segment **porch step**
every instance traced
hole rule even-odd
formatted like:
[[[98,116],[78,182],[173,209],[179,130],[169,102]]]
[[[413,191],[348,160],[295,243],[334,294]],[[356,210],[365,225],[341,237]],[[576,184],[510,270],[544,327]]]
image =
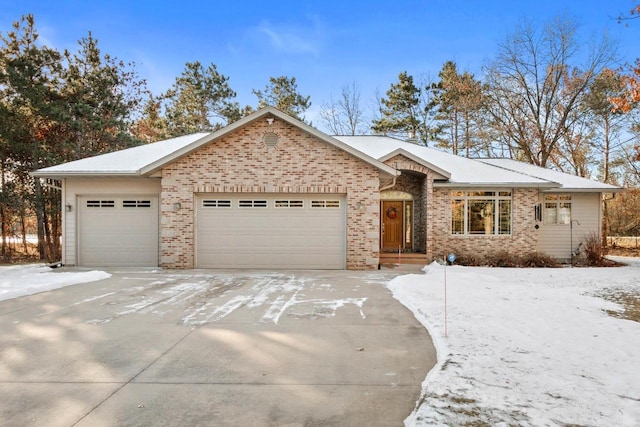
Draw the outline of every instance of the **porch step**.
[[[387,264],[428,264],[428,259],[426,254],[418,253],[380,253],[380,264],[384,265]]]

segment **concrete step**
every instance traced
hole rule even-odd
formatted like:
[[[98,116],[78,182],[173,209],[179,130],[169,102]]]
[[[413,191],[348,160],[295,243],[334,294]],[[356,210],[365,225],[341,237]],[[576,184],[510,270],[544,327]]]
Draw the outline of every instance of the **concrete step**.
[[[428,264],[428,259],[426,254],[418,253],[380,253],[380,264]]]

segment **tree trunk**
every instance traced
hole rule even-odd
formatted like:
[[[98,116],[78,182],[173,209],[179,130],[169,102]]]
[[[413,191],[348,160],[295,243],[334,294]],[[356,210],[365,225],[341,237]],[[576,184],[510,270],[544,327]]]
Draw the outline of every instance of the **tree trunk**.
[[[22,233],[22,241],[24,253],[28,256],[28,248],[26,234],[27,236],[26,227],[26,214],[24,208],[21,211],[20,217]]]
[[[605,250],[608,246],[609,224],[608,201],[612,199],[603,199],[603,211],[602,236],[602,246]]]
[[[608,119],[609,118],[605,118],[605,127],[604,131],[605,133],[604,138],[605,142],[604,153],[603,177],[605,183],[609,183],[609,169],[610,135],[610,123]],[[605,213],[606,211],[606,202],[605,204]]]
[[[0,224],[2,236],[1,250],[0,255],[4,258],[7,252],[6,225],[5,202],[0,207]],[[5,186],[6,184],[5,177],[5,163],[3,160],[0,164],[0,194],[6,195],[6,190]]]
[[[34,182],[35,194],[35,207],[37,222],[38,247],[39,259],[44,261],[46,258],[45,233],[45,207],[44,198],[42,192],[42,187],[39,179],[35,178]]]

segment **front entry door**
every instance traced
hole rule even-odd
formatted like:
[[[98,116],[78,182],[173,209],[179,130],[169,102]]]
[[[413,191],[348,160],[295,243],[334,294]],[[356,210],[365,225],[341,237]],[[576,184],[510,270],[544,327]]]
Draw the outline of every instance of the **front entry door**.
[[[382,220],[382,250],[391,251],[397,251],[403,248],[403,222],[403,201],[382,201],[382,208],[381,212]]]

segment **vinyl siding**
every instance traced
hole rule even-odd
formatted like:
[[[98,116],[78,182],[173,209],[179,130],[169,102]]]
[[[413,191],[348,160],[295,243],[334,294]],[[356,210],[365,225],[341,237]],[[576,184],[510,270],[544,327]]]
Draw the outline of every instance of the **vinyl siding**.
[[[573,221],[573,233],[571,233],[571,224],[545,224],[543,220],[540,225],[538,244],[538,251],[543,252],[549,255],[562,260],[571,260],[572,246],[574,250],[578,247],[579,243],[584,241],[586,237],[592,233],[601,234],[601,193],[560,193],[564,195],[571,195],[571,217]],[[544,196],[551,193],[540,193],[539,201],[544,209]],[[573,242],[571,245],[571,234],[573,234]]]

